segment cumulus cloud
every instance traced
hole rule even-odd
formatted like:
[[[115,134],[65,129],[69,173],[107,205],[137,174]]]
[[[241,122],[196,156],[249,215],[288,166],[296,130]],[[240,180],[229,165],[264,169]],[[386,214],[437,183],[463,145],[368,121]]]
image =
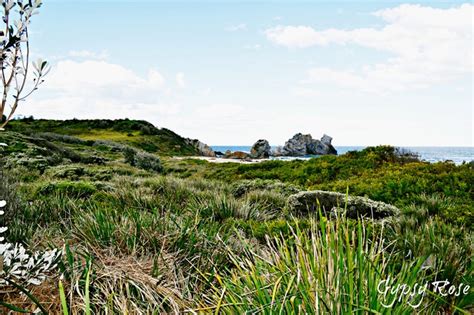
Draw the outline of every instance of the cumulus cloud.
[[[70,60],[61,60],[54,66],[42,88],[41,98],[35,98],[28,101],[22,108],[28,115],[61,119],[74,117],[79,118],[121,118],[126,117],[144,119],[148,117],[160,117],[174,115],[180,112],[180,105],[175,102],[165,101],[168,91],[165,87],[165,78],[156,70],[152,69],[148,71],[147,75],[142,76],[120,65],[97,60],[76,61]]]
[[[381,51],[390,54],[385,62],[369,65],[357,71],[340,70],[317,67],[309,71],[309,79],[317,81],[330,81],[347,87],[358,88],[364,90],[400,90],[424,87],[440,82],[454,79],[462,75],[472,72],[472,23],[473,5],[467,4],[447,9],[438,9],[424,6],[404,4],[397,7],[377,11],[372,14],[386,22],[382,28],[359,28],[350,30],[332,29],[317,30],[309,26],[279,26],[268,29],[264,32],[268,40],[276,44],[292,48],[305,48],[313,46],[342,45],[356,45]]]
[[[105,61],[88,60],[80,62],[69,60],[64,60],[58,62],[48,76],[44,89],[64,95],[78,95],[104,97],[111,97],[119,99],[124,98],[133,98],[141,95],[154,94],[163,87],[165,80],[158,71],[151,69],[146,77],[139,76],[134,72],[120,65],[109,63]],[[137,99],[142,99],[142,96]]]

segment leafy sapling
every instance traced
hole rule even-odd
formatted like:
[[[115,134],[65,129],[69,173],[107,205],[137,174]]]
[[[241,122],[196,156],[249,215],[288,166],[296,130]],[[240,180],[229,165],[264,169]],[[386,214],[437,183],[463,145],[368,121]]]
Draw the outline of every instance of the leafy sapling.
[[[35,62],[30,62],[30,58],[29,27],[32,17],[38,13],[38,9],[42,4],[42,0],[31,0],[27,1],[19,0],[2,0],[3,11],[2,22],[0,25],[0,60],[2,65],[1,72],[2,92],[2,97],[0,105],[0,117],[2,121],[0,125],[2,128],[13,118],[18,105],[33,93],[44,81],[44,76],[49,72],[50,68],[47,61],[39,59]],[[26,83],[31,80],[30,84]]]
[[[0,124],[0,132],[4,131],[3,127],[13,118],[18,105],[33,93],[44,81],[44,76],[49,72],[50,68],[47,62],[40,59],[30,64],[29,26],[32,18],[38,11],[42,4],[42,0],[1,0],[3,11],[2,22],[0,22],[0,41],[1,81]],[[47,275],[56,267],[61,251],[57,249],[49,250],[43,252],[37,251],[30,251],[21,244],[13,244],[8,242],[5,237],[8,227],[0,226],[0,288],[11,283],[39,285],[45,280]],[[5,215],[6,200],[0,200],[0,216]],[[8,144],[0,143],[0,151]],[[32,78],[32,84],[26,84]]]

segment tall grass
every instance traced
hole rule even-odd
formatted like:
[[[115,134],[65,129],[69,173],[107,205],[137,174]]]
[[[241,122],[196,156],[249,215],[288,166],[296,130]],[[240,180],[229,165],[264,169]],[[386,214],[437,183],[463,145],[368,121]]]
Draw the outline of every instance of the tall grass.
[[[418,259],[395,262],[387,248],[383,235],[383,226],[378,232],[370,233],[361,221],[354,222],[344,218],[338,218],[334,221],[316,220],[312,218],[310,229],[292,228],[290,234],[267,239],[267,248],[256,252],[249,245],[245,255],[238,255],[229,248],[228,253],[235,266],[228,274],[215,275],[216,283],[213,287],[213,295],[209,297],[209,303],[216,312],[230,314],[365,314],[408,314],[415,313],[430,314],[438,311],[431,298],[426,296],[420,301],[421,296],[411,299],[390,293],[384,297],[378,289],[378,285],[382,280],[391,278],[393,287],[404,284],[412,287],[417,283],[422,284],[430,278],[422,268],[423,259]],[[409,303],[413,305],[422,304],[417,308],[412,308]],[[396,303],[387,307],[394,299]]]
[[[454,283],[473,283],[472,228],[453,224],[471,215],[471,201],[466,199],[472,170],[466,166],[383,163],[376,169],[367,168],[367,157],[328,157],[305,162],[270,162],[259,165],[217,165],[203,162],[163,159],[166,175],[148,171],[124,163],[120,150],[102,150],[95,146],[66,143],[69,149],[106,158],[105,164],[65,163],[35,170],[13,164],[0,188],[0,196],[8,196],[10,211],[2,218],[9,227],[7,234],[9,241],[23,242],[32,247],[67,247],[61,271],[62,279],[54,278],[42,287],[28,289],[51,314],[85,314],[139,314],[196,312],[237,314],[246,313],[280,314],[303,313],[313,314],[378,313],[454,313],[459,308],[472,309],[473,294],[443,300],[428,294],[419,308],[413,310],[403,298],[388,309],[381,304],[395,296],[382,297],[377,290],[377,283],[389,277],[395,281],[392,285],[447,279]],[[352,221],[342,217],[330,221],[313,217],[288,218],[287,196],[316,184],[322,189],[343,190],[350,186],[352,193],[390,202],[395,201],[404,214],[382,224],[369,221]],[[15,306],[30,309],[35,306],[22,295],[0,293],[0,298]],[[393,182],[385,183],[385,175],[393,177]],[[274,179],[239,180],[260,177]],[[401,177],[406,184],[397,187]]]

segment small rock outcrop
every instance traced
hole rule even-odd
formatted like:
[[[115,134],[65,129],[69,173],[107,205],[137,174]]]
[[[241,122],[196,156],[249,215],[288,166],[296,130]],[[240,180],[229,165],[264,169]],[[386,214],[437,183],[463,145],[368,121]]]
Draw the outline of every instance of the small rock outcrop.
[[[337,154],[337,150],[331,145],[332,139],[329,135],[323,135],[322,140],[313,139],[311,135],[309,134],[304,135],[300,133],[298,133],[287,141],[281,151],[281,154],[285,156],[293,156],[316,155],[320,155]]]
[[[228,149],[225,153],[224,158],[233,159],[247,160],[250,159],[250,155],[248,153],[240,151],[236,151],[232,152],[229,150]]]
[[[211,147],[210,147],[206,144],[196,139],[185,139],[186,143],[187,143],[193,146],[198,151],[201,156],[214,157],[216,156],[215,152],[213,151]]]
[[[263,139],[260,139],[253,145],[250,152],[250,156],[257,159],[268,158],[270,155],[271,147],[268,141]]]
[[[302,215],[310,213],[316,213],[319,211],[318,207],[320,206],[323,214],[328,215],[333,215],[337,212],[347,211],[345,215],[349,218],[367,217],[368,218],[381,219],[386,217],[398,215],[400,211],[399,209],[391,205],[382,202],[374,201],[365,197],[353,196],[348,196],[345,194],[334,192],[317,190],[313,191],[306,191],[291,195],[288,199],[288,209],[292,214]]]

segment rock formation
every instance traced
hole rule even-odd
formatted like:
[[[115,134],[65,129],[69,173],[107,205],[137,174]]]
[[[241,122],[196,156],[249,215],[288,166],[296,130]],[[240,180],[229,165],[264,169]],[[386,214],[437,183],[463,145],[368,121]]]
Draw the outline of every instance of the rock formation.
[[[288,156],[303,156],[307,154],[307,145],[313,140],[311,136],[312,135],[304,135],[300,133],[298,133],[295,135],[290,139],[286,142],[282,150],[283,155]]]
[[[269,143],[267,140],[261,139],[260,139],[253,145],[250,152],[250,156],[253,158],[258,158],[256,159],[264,158],[268,158],[270,155],[271,148]]]
[[[250,155],[248,153],[240,151],[236,151],[232,152],[229,150],[228,149],[225,153],[224,158],[233,159],[238,159],[245,160],[250,159]]]
[[[304,135],[300,133],[298,133],[287,141],[281,151],[282,155],[287,156],[293,156],[316,155],[338,154],[336,150],[331,144],[332,138],[329,136],[325,135],[319,140],[313,139],[311,135],[309,134]]]
[[[291,213],[301,215],[319,212],[318,205],[321,205],[321,212],[326,215],[335,215],[337,211],[338,213],[346,212],[347,217],[352,218],[363,217],[379,219],[400,214],[399,209],[391,205],[381,202],[371,200],[367,198],[355,196],[348,196],[345,194],[334,192],[316,190],[314,191],[306,191],[291,195],[288,199],[288,208]]]
[[[210,147],[206,144],[196,139],[185,139],[186,142],[196,148],[196,149],[199,153],[202,156],[213,157],[217,156],[216,155],[212,149],[211,147]]]

